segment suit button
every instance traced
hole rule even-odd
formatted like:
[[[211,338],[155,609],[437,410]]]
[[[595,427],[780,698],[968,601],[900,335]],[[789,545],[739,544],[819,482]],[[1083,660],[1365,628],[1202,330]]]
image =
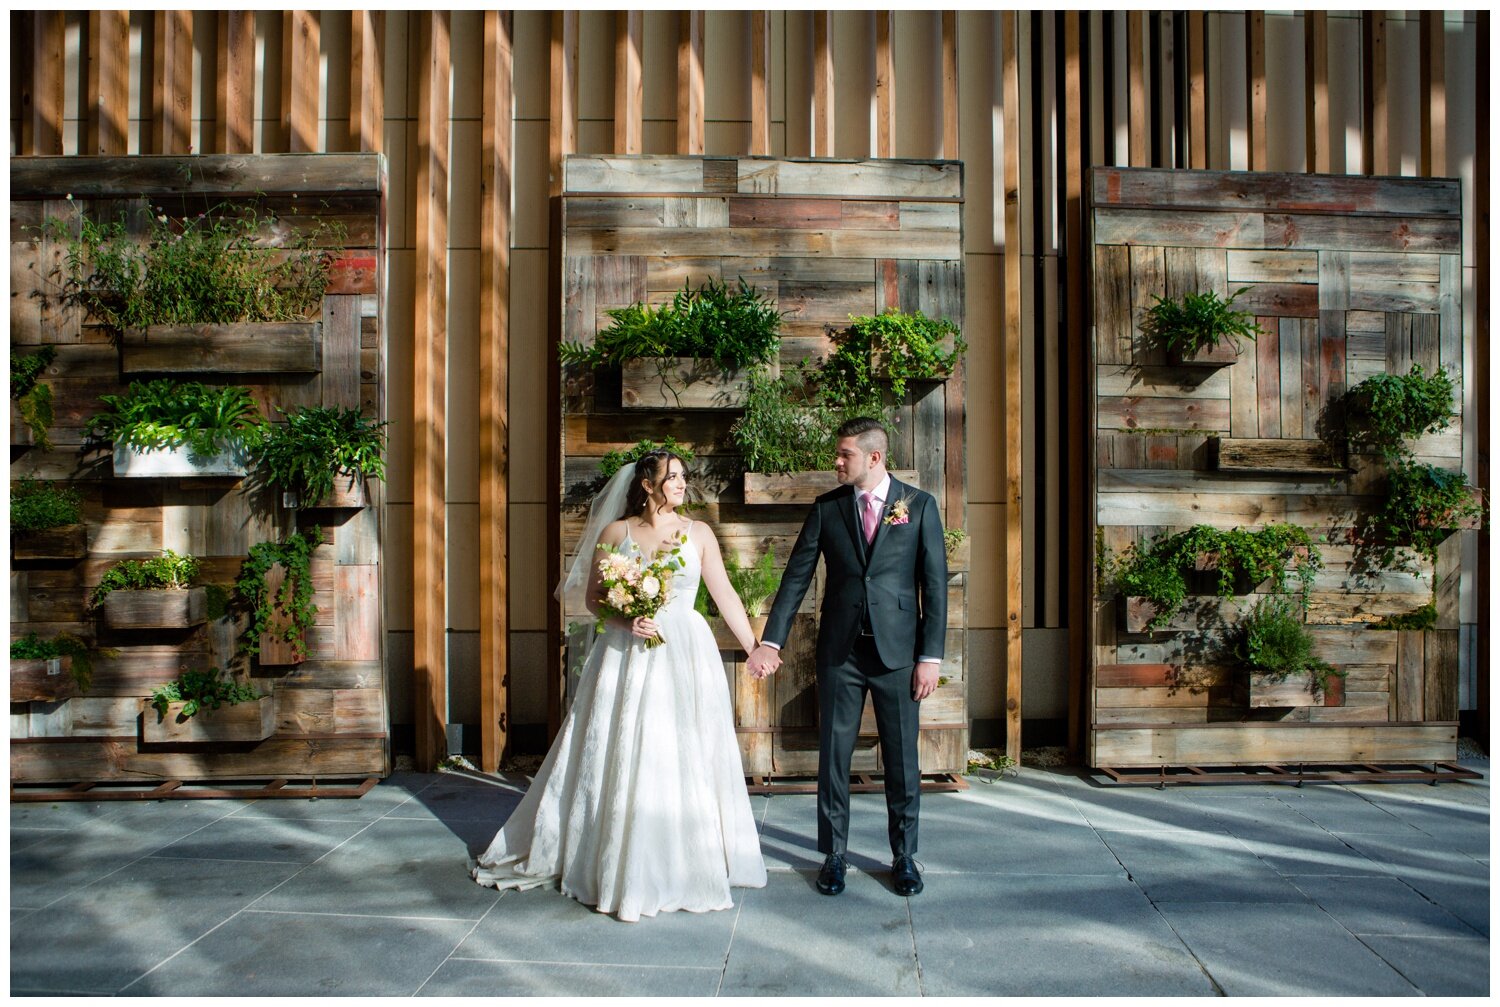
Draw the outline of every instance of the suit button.
[[[864,581],[868,583],[871,581],[871,577],[867,576]]]

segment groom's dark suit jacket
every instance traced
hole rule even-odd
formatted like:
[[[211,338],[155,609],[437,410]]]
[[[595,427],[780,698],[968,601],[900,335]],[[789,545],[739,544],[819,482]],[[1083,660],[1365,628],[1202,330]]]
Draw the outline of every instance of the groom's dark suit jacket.
[[[936,502],[931,495],[892,477],[882,519],[872,544],[866,545],[857,513],[854,486],[844,485],[817,498],[789,559],[762,638],[784,646],[794,616],[810,586],[820,553],[825,560],[826,576],[817,640],[817,666],[829,668],[846,660],[866,619],[873,630],[881,662],[890,668],[912,667],[918,657],[943,658],[946,623],[947,571],[943,532]],[[907,520],[901,524],[886,523],[900,500],[906,500]]]

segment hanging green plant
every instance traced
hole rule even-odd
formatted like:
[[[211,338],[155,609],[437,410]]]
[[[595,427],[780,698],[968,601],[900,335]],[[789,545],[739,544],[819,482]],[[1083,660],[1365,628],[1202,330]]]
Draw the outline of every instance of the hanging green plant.
[[[627,464],[633,464],[646,454],[655,451],[666,451],[681,460],[685,466],[693,462],[695,454],[692,450],[676,441],[673,437],[668,436],[660,443],[650,439],[642,439],[633,446],[623,451],[610,450],[602,458],[600,464],[600,477],[606,481]]]
[[[11,483],[10,508],[10,520],[12,531],[37,531],[77,524],[82,521],[81,495],[74,487],[21,478]]]
[[[777,355],[782,314],[771,299],[740,278],[736,287],[710,279],[696,290],[686,284],[667,305],[653,306],[641,302],[607,311],[612,324],[597,333],[592,344],[564,342],[558,346],[561,364],[593,369],[604,366],[618,366],[628,359],[642,357],[688,357],[712,359],[723,368],[732,370],[759,364],[770,364]]]
[[[820,380],[831,400],[841,402],[867,401],[879,391],[877,382],[888,382],[892,395],[899,400],[905,397],[907,381],[941,378],[949,375],[967,347],[958,325],[948,319],[928,318],[919,309],[909,313],[890,308],[878,315],[864,316],[851,315],[849,327],[833,335],[834,351],[823,364]]]
[[[1263,598],[1236,623],[1234,650],[1235,657],[1247,668],[1281,680],[1292,674],[1308,673],[1312,675],[1318,691],[1323,691],[1330,676],[1344,677],[1347,672],[1333,667],[1315,656],[1315,642],[1303,622],[1301,606],[1295,599],[1281,595],[1270,595]]]
[[[168,377],[145,382],[131,382],[125,395],[102,395],[99,400],[108,408],[92,417],[86,429],[91,437],[121,445],[147,450],[185,446],[198,453],[211,454],[228,446],[252,449],[260,444],[266,433],[267,423],[249,389],[242,386],[210,386],[197,382],[178,382]]]
[[[97,608],[110,593],[116,590],[182,590],[188,588],[200,571],[200,560],[190,555],[181,555],[169,549],[157,557],[122,560],[107,570],[90,596],[90,608]]]
[[[310,566],[313,553],[324,540],[320,527],[314,526],[304,531],[292,534],[283,542],[263,542],[252,546],[235,583],[235,595],[251,612],[251,623],[242,640],[239,650],[250,655],[260,654],[260,636],[273,631],[273,621],[278,611],[285,614],[288,621],[280,631],[280,638],[289,643],[298,660],[306,658],[305,634],[314,625],[318,608],[313,602],[313,587]],[[287,573],[278,591],[273,594],[266,584],[267,573],[278,563]]]
[[[285,422],[270,425],[257,450],[258,459],[266,466],[266,479],[310,502],[321,500],[332,491],[339,477],[365,477],[384,478],[385,422],[365,418],[358,409],[315,406],[283,411]]]
[[[342,254],[343,226],[315,219],[288,242],[280,233],[278,217],[249,205],[224,202],[195,215],[169,215],[163,207],[143,208],[145,241],[136,240],[125,212],[113,221],[95,221],[79,210],[77,225],[52,217],[44,225],[47,235],[67,244],[65,298],[114,332],[151,326],[300,320],[319,310],[327,286],[331,264]]]
[[[1350,389],[1344,400],[1346,426],[1351,443],[1357,448],[1379,452],[1390,460],[1410,456],[1405,441],[1448,427],[1452,414],[1452,404],[1455,391],[1453,382],[1447,371],[1440,367],[1431,375],[1425,374],[1421,365],[1414,365],[1408,374],[1400,375],[1381,373],[1367,378]]]
[[[237,682],[224,676],[217,667],[203,670],[184,670],[175,680],[153,690],[150,702],[157,712],[159,719],[165,718],[172,704],[179,703],[183,705],[177,716],[180,721],[188,719],[205,709],[218,709],[222,706],[254,701],[262,698],[262,694],[252,685]]]
[[[11,642],[10,660],[52,660],[65,657],[71,658],[71,673],[81,691],[85,692],[90,688],[94,667],[93,662],[94,656],[113,657],[118,655],[118,651],[113,649],[95,650],[88,643],[68,633],[61,633],[51,639],[43,639],[33,632]]]
[[[43,450],[50,450],[52,446],[47,433],[54,421],[53,396],[51,387],[40,382],[40,377],[56,359],[56,349],[50,345],[44,345],[32,352],[23,352],[12,346],[11,353],[11,397],[22,421],[30,429],[35,445]]]
[[[1142,324],[1142,331],[1151,345],[1167,351],[1175,351],[1186,357],[1204,349],[1213,348],[1226,341],[1237,347],[1240,339],[1254,341],[1260,331],[1251,312],[1235,310],[1231,305],[1250,288],[1241,287],[1224,300],[1215,291],[1185,293],[1180,299],[1155,296],[1156,303],[1148,309]]]
[[[1411,564],[1402,554],[1401,547],[1409,546],[1431,562],[1436,563],[1438,545],[1462,526],[1486,520],[1486,507],[1462,472],[1411,461],[1398,461],[1390,468],[1383,505],[1369,518],[1367,530],[1375,545],[1377,563],[1384,568],[1411,570]]]

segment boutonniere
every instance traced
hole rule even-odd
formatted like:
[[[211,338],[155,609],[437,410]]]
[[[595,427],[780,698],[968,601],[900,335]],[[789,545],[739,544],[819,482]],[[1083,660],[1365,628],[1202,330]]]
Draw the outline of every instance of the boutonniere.
[[[887,525],[904,525],[909,523],[909,504],[904,496],[892,503],[883,521]]]

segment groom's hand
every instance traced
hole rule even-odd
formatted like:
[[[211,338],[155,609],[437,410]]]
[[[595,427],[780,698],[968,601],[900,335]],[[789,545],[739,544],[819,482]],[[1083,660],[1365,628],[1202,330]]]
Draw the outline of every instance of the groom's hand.
[[[747,669],[753,678],[758,679],[764,678],[775,672],[779,667],[781,660],[778,649],[761,643],[747,656]]]
[[[918,662],[913,673],[913,699],[919,702],[931,695],[938,686],[939,674],[939,662]]]

